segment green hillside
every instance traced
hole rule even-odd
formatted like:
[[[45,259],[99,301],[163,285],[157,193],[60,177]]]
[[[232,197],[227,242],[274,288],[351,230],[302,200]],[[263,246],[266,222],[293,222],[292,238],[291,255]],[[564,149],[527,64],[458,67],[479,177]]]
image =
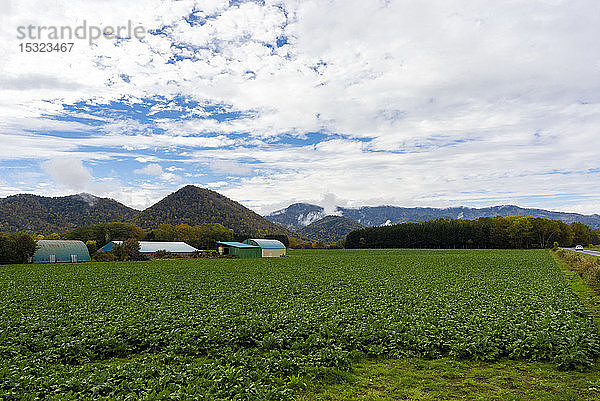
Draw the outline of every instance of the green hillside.
[[[236,234],[255,234],[266,235],[271,234],[294,235],[292,232],[267,220],[256,213],[236,202],[214,191],[189,185],[173,193],[135,216],[129,220],[145,229],[153,229],[164,223],[175,225],[180,224],[187,224],[192,226],[204,223],[219,223],[228,228],[233,229]]]
[[[304,236],[326,243],[335,242],[343,238],[352,231],[363,228],[361,224],[351,219],[340,216],[335,216],[329,215],[298,230],[298,233]]]
[[[19,194],[0,199],[0,232],[10,232],[23,231],[36,234],[49,234],[55,232],[63,232],[75,228],[93,224],[128,220],[139,211],[128,207],[114,200],[106,198],[101,198],[88,194],[81,194],[59,197],[46,197],[28,194]]]

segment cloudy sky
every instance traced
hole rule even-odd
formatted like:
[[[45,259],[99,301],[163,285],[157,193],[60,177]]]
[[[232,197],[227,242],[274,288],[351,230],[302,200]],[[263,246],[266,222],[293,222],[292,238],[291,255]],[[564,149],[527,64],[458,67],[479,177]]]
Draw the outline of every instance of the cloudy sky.
[[[600,5],[597,0],[450,0],[406,1],[402,0],[126,1],[1,0],[0,11],[0,197],[23,192],[52,196],[84,192],[114,198],[132,207],[143,208],[187,183],[214,189],[264,214],[298,200],[349,206],[391,204],[405,206],[481,206],[507,204],[591,213],[600,213]],[[20,45],[41,40],[18,37],[19,26],[78,27],[85,22],[87,27],[143,26],[143,38],[115,38],[48,40],[54,43],[74,42],[71,53],[22,53]]]

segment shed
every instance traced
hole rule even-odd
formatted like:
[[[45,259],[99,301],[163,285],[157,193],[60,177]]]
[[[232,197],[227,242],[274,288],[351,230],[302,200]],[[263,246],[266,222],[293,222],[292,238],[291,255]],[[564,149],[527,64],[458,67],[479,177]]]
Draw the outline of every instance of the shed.
[[[281,242],[277,240],[271,239],[247,239],[243,243],[259,246],[262,250],[262,257],[281,257],[286,256],[286,246]]]
[[[217,242],[219,254],[226,254],[238,256],[238,258],[261,258],[261,248],[258,246],[244,243],[236,242],[222,242],[219,241]]]
[[[191,246],[184,242],[169,242],[147,241],[139,241],[140,247],[140,253],[150,256],[160,250],[164,250],[168,252],[182,256],[188,255],[199,250]],[[111,241],[99,250],[103,252],[108,252],[112,250],[115,245],[119,245],[124,241]]]
[[[32,263],[46,263],[69,262],[89,262],[91,259],[87,247],[82,241],[74,240],[39,240],[37,242],[38,248],[31,259]]]

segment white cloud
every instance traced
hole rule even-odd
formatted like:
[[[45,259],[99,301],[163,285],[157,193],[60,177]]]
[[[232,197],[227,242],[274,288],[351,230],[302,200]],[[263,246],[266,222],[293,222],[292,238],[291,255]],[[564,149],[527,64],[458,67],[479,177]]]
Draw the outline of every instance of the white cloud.
[[[342,207],[346,205],[347,202],[343,200],[338,198],[335,194],[329,192],[324,194],[323,194],[322,198],[316,203],[323,207],[325,215],[342,215],[337,209],[338,206]]]
[[[144,167],[133,171],[137,174],[141,174],[155,176],[159,176],[163,174],[163,170],[161,166],[158,164],[149,164]]]
[[[227,174],[232,175],[246,175],[252,171],[252,169],[249,165],[242,164],[236,161],[230,160],[217,159],[210,162],[210,167],[214,172]]]
[[[92,179],[92,176],[90,172],[83,164],[81,160],[65,158],[50,159],[42,163],[42,168],[48,172],[59,186],[74,190],[82,190],[86,188]]]
[[[318,199],[319,194],[334,193],[350,205],[378,202],[439,207],[459,203],[527,202],[527,195],[539,195],[536,206],[593,211],[593,201],[556,204],[556,195],[600,197],[598,146],[600,119],[600,53],[595,42],[600,35],[595,0],[562,1],[520,0],[510,2],[446,0],[416,3],[412,1],[306,0],[251,2],[231,7],[227,1],[135,2],[98,1],[42,4],[36,1],[4,1],[0,31],[1,82],[0,103],[0,159],[18,162],[27,159],[59,159],[64,156],[100,161],[131,158],[150,163],[138,172],[158,179],[165,188],[180,179],[173,170],[155,163],[170,163],[158,151],[175,153],[184,167],[197,163],[207,164],[214,173],[244,176],[230,182],[215,181],[221,191],[258,209],[293,199]],[[84,18],[91,24],[133,21],[150,29],[165,27],[163,35],[149,35],[142,41],[124,41],[117,45],[104,39],[91,47],[78,42],[70,54],[38,54],[17,52],[16,26],[26,24],[80,24]],[[55,117],[84,116],[85,112],[69,112],[63,106],[85,101],[111,109],[110,101],[140,102],[146,98],[160,101],[139,121],[134,112],[92,117],[102,125],[60,121]],[[308,145],[272,142],[286,136],[301,138],[318,131],[344,136]],[[220,105],[229,112],[240,112],[243,117],[221,120],[211,119],[201,105]],[[185,110],[173,100],[177,95],[199,102],[195,110]],[[194,10],[204,23],[191,26],[183,17]],[[185,111],[185,118],[166,118],[159,112]],[[78,132],[81,136],[60,137],[66,132]],[[286,37],[287,44],[277,48],[277,40]]]
[[[169,172],[165,172],[159,164],[153,163],[149,164],[142,168],[133,170],[135,174],[139,174],[156,177],[163,181],[173,182],[177,182],[181,181],[181,177],[173,173]]]

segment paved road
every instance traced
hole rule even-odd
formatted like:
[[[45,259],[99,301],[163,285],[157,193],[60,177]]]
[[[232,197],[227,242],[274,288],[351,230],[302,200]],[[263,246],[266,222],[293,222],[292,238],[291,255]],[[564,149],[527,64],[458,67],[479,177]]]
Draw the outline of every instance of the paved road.
[[[564,248],[576,252],[583,253],[596,256],[600,256],[600,251],[586,250],[575,250],[575,248]]]

